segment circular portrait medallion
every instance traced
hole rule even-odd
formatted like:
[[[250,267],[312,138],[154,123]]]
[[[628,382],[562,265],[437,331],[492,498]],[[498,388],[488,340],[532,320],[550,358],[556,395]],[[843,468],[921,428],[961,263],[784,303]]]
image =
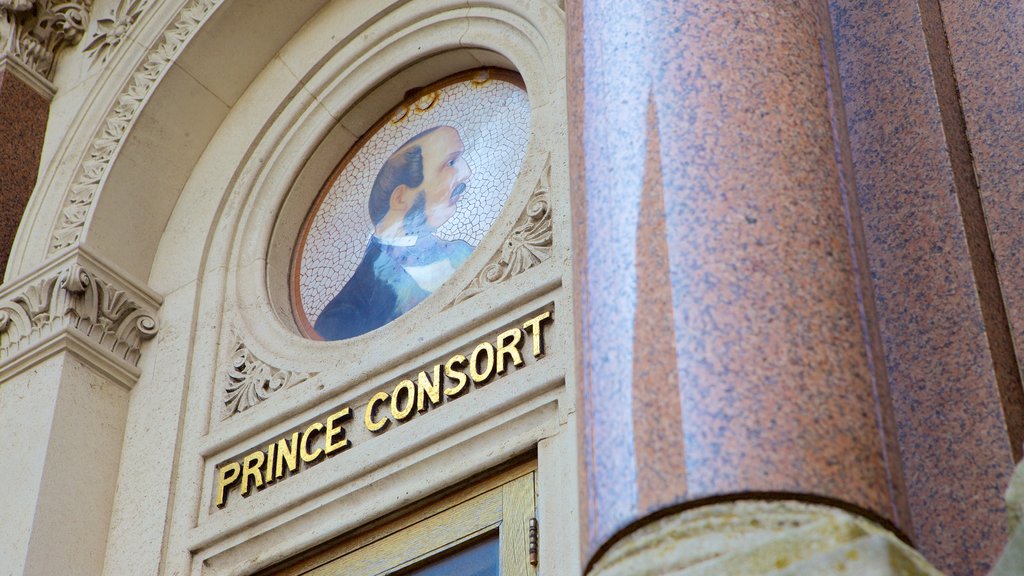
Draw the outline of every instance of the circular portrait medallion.
[[[530,131],[530,104],[519,75],[499,69],[481,69],[450,77],[415,93],[381,120],[346,154],[319,194],[305,222],[296,247],[291,274],[292,303],[298,325],[307,338],[339,341],[372,331],[402,316],[440,288],[469,257],[496,219],[508,199],[523,162]]]

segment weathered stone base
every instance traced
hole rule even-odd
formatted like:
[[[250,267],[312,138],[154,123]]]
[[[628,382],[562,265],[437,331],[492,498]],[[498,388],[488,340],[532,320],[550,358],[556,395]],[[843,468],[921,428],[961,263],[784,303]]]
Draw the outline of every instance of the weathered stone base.
[[[887,531],[856,515],[828,506],[789,501],[741,501],[701,507],[663,518],[632,532],[610,548],[590,571],[590,576],[684,576],[759,575],[790,576],[811,574],[820,575],[901,576],[940,575],[921,555]]]
[[[1006,497],[1009,526],[1011,533],[1010,539],[990,576],[1012,576],[1024,574],[1024,463],[1019,463],[1006,493]]]

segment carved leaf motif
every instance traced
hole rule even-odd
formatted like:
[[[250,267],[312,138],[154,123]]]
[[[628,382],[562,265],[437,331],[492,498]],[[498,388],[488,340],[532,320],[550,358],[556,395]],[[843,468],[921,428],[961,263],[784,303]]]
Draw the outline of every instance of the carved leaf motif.
[[[478,294],[488,287],[497,284],[526,271],[549,258],[552,252],[552,227],[549,198],[550,163],[547,164],[526,207],[501,249],[455,300],[455,304],[462,302]]]
[[[46,78],[52,80],[56,55],[65,47],[78,43],[84,33],[92,5],[92,0],[61,1],[57,0],[0,0],[0,11],[5,17],[9,39],[5,46],[8,53]]]
[[[255,356],[243,343],[239,342],[235,347],[230,360],[225,388],[224,401],[227,411],[225,418],[244,411],[266,400],[274,393],[282,388],[292,386],[308,379],[311,375],[307,373],[296,372],[274,368]]]
[[[121,0],[109,18],[104,18],[96,20],[96,28],[88,45],[84,48],[83,52],[93,57],[95,62],[105,62],[114,48],[118,46],[127,35],[136,21],[148,6],[148,0]]]
[[[77,264],[71,264],[5,298],[0,301],[0,360],[6,359],[22,348],[29,346],[49,330],[64,328],[76,330],[102,348],[133,365],[137,365],[142,342],[153,337],[158,329],[153,310],[147,310],[130,298],[129,294]]]

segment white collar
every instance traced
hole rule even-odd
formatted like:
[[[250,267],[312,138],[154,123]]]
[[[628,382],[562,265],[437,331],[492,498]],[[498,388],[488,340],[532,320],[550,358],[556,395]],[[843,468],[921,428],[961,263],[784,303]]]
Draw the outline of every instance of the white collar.
[[[374,236],[380,244],[401,247],[409,247],[413,246],[417,243],[418,237],[414,235],[409,235],[385,238],[375,235]]]

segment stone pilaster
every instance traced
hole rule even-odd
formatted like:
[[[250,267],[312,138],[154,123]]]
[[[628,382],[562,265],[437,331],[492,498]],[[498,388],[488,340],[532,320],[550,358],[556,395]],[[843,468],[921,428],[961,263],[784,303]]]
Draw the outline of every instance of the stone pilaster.
[[[0,468],[18,471],[8,475],[0,500],[5,522],[0,523],[0,574],[101,574],[123,440],[129,393],[139,374],[138,364],[143,343],[155,335],[158,298],[83,249],[66,252],[28,276],[6,285],[0,295],[0,437]]]

